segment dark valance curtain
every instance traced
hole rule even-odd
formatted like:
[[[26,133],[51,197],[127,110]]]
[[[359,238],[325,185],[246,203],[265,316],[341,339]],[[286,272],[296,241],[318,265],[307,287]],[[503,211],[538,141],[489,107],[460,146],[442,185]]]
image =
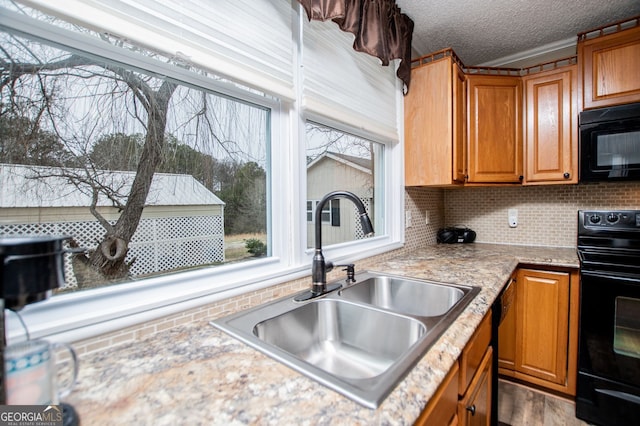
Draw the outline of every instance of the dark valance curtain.
[[[356,36],[353,46],[356,51],[364,52],[379,58],[384,66],[389,65],[390,61],[396,59],[401,59],[397,75],[403,82],[405,87],[404,94],[408,92],[410,82],[411,60],[411,45],[414,23],[408,16],[402,13],[394,0],[298,0],[305,10],[309,19],[324,21],[331,19],[338,24],[341,30],[350,32]]]

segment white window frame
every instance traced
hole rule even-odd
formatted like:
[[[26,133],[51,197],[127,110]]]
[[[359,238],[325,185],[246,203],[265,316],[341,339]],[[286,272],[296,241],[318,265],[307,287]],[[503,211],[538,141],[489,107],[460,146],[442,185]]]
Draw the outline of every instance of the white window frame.
[[[385,144],[384,174],[376,184],[383,186],[385,200],[375,200],[379,215],[386,224],[385,234],[332,246],[325,249],[325,257],[335,262],[352,262],[402,247],[404,240],[404,201],[402,139],[391,141],[363,132],[355,122],[353,127],[322,117],[305,116],[300,107],[300,87],[296,80],[298,101],[276,100],[243,91],[228,83],[216,81],[177,69],[168,70],[154,61],[101,43],[93,38],[64,30],[9,12],[0,13],[0,26],[69,48],[90,52],[96,56],[127,63],[138,68],[169,75],[182,81],[271,108],[271,142],[269,182],[270,198],[268,224],[272,256],[247,262],[172,274],[101,288],[56,296],[27,306],[20,312],[31,338],[46,338],[52,341],[77,341],[164,317],[249,292],[255,291],[310,275],[312,251],[306,249],[306,207],[306,186],[305,147],[303,143],[305,130],[304,121],[308,119]],[[14,315],[7,314],[7,335],[9,342],[23,340],[25,335],[22,325]],[[402,123],[402,96],[399,88],[395,101],[398,105],[398,122]]]

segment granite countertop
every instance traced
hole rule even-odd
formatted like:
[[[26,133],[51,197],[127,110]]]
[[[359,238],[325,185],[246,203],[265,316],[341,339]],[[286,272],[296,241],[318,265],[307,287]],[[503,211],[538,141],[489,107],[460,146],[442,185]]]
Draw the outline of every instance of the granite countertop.
[[[464,347],[513,271],[519,263],[579,268],[576,249],[477,244],[430,246],[380,264],[370,270],[481,287],[481,291],[406,377],[376,410],[366,408],[277,362],[209,325],[211,318],[156,334],[140,341],[82,357],[78,385],[64,401],[73,405],[86,425],[163,424],[276,424],[281,425],[296,424],[413,424]]]

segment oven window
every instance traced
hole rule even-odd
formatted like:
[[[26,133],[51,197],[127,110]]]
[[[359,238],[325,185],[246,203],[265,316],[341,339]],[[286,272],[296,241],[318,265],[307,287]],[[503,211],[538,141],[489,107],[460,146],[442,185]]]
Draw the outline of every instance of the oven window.
[[[616,297],[615,325],[614,334],[614,352],[618,354],[638,358],[640,358],[640,299],[636,299],[625,297]]]

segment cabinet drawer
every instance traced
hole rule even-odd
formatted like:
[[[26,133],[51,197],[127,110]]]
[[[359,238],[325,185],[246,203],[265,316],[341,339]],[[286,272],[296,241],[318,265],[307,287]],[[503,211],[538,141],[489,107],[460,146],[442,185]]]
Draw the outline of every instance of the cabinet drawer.
[[[455,424],[455,417],[457,412],[458,402],[458,383],[459,367],[457,361],[451,369],[434,395],[413,426],[432,425],[440,425]]]
[[[490,310],[481,323],[469,342],[464,349],[460,358],[459,390],[461,396],[469,385],[473,377],[481,364],[483,357],[491,340],[491,312]]]

